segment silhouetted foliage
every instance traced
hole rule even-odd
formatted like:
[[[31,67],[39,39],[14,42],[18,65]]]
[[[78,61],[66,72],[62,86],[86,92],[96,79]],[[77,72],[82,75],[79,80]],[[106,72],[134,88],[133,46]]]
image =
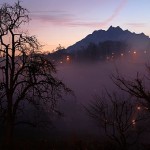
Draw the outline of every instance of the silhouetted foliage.
[[[35,108],[39,112],[46,107],[50,113],[60,113],[57,109],[57,104],[59,99],[61,99],[64,92],[70,92],[70,89],[65,86],[60,80],[55,77],[56,69],[53,63],[44,57],[44,55],[40,52],[41,46],[35,36],[30,36],[26,33],[21,30],[21,25],[29,22],[28,11],[20,5],[19,1],[12,6],[7,4],[3,4],[0,9],[0,55],[1,53],[0,64],[0,117],[1,123],[3,123],[5,130],[5,138],[8,145],[11,145],[12,140],[13,136],[14,125],[17,124],[24,123],[29,124],[35,126],[33,120],[21,120],[26,118],[23,117],[26,109],[28,111],[27,107]],[[38,121],[34,122],[38,124]]]
[[[98,96],[96,97],[95,101],[92,101],[86,109],[86,112],[87,110],[89,116],[96,120],[97,124],[104,129],[104,131],[107,137],[117,145],[118,149],[127,150],[129,147],[137,142],[140,134],[144,131],[141,127],[139,121],[142,121],[148,118],[145,110],[141,111],[139,110],[143,108],[140,108],[136,103],[132,102],[131,98],[126,98],[126,99],[120,96],[115,93],[111,94],[107,92],[106,91],[106,95]]]
[[[147,71],[148,71],[148,75],[139,75],[141,74],[137,73],[136,77],[132,79],[128,79],[124,77],[124,76],[117,72],[117,74],[116,75],[112,75],[112,79],[115,85],[117,85],[118,88],[122,90],[137,98],[138,98],[138,100],[141,104],[142,105],[148,110],[150,110],[150,91],[149,86],[148,84],[150,79],[149,76],[150,70],[150,66],[148,65],[146,65]]]
[[[66,49],[62,46],[59,44],[58,48],[57,46],[55,50],[53,50],[53,52],[49,54],[49,58],[55,62],[59,62],[66,59],[67,55],[68,55]]]
[[[68,54],[73,60],[74,61],[92,61],[105,60],[108,56],[111,57],[112,57],[112,53],[116,58],[122,53],[124,53],[128,51],[129,47],[125,42],[117,41],[106,41],[98,44],[90,43],[86,48],[82,47],[81,47],[79,51],[78,49],[72,52],[68,52],[67,49],[64,48],[60,46],[56,48],[58,50],[56,51],[55,51],[51,54],[50,55],[51,58],[57,61],[64,60]]]
[[[126,43],[119,41],[104,41],[106,42],[102,42],[98,44],[91,43],[86,47],[88,48],[84,48],[84,47],[79,50],[77,50],[73,52],[71,53],[73,54],[71,54],[74,60],[84,61],[86,60],[90,61],[105,60],[107,56],[112,56],[112,54],[115,54],[115,58],[116,57],[120,55],[120,53],[122,53],[126,52],[129,48],[129,47]]]

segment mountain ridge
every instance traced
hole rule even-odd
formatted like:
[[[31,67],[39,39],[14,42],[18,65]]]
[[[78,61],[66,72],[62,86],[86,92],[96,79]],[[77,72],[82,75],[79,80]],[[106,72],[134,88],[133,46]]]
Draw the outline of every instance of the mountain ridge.
[[[150,40],[149,36],[145,35],[142,31],[142,33],[138,33],[132,32],[128,30],[124,30],[120,27],[119,26],[115,27],[111,26],[107,29],[109,30],[104,30],[100,29],[100,30],[93,31],[93,33],[88,35],[84,38],[72,45],[67,48],[67,50],[70,54],[71,53],[75,51],[78,51],[84,48],[84,49],[87,48],[90,43],[96,44],[97,45],[102,42],[109,41],[116,41],[125,42],[129,44],[133,49],[135,48],[141,50],[143,50],[150,46]]]

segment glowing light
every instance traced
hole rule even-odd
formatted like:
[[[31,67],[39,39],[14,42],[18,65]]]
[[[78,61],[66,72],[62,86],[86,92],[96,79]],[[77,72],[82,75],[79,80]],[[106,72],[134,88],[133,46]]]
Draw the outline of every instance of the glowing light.
[[[70,57],[68,55],[66,59],[68,61],[70,61]]]
[[[144,51],[145,55],[147,52],[148,51]]]
[[[141,107],[139,106],[136,108],[139,110],[141,110]]]
[[[138,52],[135,51],[132,53],[136,54]]]
[[[134,126],[136,122],[133,118],[132,123]]]
[[[61,64],[64,62],[60,61],[60,65]]]
[[[122,54],[121,52],[121,56],[124,56],[123,52]]]
[[[144,108],[147,110],[150,108],[146,107]]]

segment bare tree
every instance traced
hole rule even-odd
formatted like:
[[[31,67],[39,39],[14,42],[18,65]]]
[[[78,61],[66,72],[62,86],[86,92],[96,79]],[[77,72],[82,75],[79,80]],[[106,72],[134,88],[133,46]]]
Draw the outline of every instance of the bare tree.
[[[138,128],[139,121],[141,121],[145,119],[147,119],[146,114],[143,114],[143,111],[139,111],[143,108],[132,102],[130,98],[129,99],[125,99],[122,97],[116,94],[117,93],[109,94],[107,91],[106,95],[96,97],[95,101],[92,101],[88,107],[86,109],[90,117],[94,118],[97,122],[99,126],[103,128],[106,135],[109,139],[117,144],[118,148],[123,150],[127,150],[130,146],[136,143],[140,134],[143,130]]]
[[[116,86],[123,91],[124,91],[133,96],[137,98],[138,98],[139,102],[148,110],[150,110],[150,91],[149,87],[150,89],[148,82],[149,84],[150,77],[149,79],[149,75],[141,75],[138,72],[135,78],[133,79],[128,79],[121,75],[118,71],[116,75],[112,75],[112,80]],[[150,72],[150,66],[148,65],[146,65],[146,66],[148,73],[149,74]]]
[[[7,4],[3,4],[0,9],[0,71],[0,114],[1,120],[4,124],[5,130],[6,130],[5,135],[7,140],[7,144],[11,145],[10,144],[12,141],[14,125],[20,123],[27,123],[27,121],[23,121],[19,122],[18,118],[24,113],[24,106],[31,105],[38,109],[47,105],[49,110],[57,113],[57,103],[64,93],[65,92],[70,92],[70,89],[65,86],[60,80],[55,77],[56,70],[54,65],[49,60],[44,57],[40,51],[41,46],[35,36],[30,36],[25,32],[21,31],[21,26],[29,22],[28,11],[20,5],[19,1],[12,6]]]

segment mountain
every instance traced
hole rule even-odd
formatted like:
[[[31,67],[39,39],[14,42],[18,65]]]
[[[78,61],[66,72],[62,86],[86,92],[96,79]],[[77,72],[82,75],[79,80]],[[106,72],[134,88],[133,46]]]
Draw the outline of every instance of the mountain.
[[[118,25],[117,27],[110,26],[108,30],[107,31],[103,30],[99,30],[95,31],[91,34],[87,35],[85,38],[80,41],[79,41],[71,46],[68,47],[67,50],[68,53],[74,53],[81,50],[88,48],[88,47],[91,43],[95,45],[100,45],[100,43],[103,43],[107,41],[118,42],[126,43],[131,49],[142,50],[148,50],[146,49],[150,48],[150,38],[143,33],[137,34],[133,32],[129,32],[131,31],[121,29]]]
[[[119,58],[120,56],[128,54],[129,52],[136,51],[143,51],[145,54],[145,51],[150,51],[150,38],[143,33],[138,34],[130,31],[121,29],[119,26],[115,27],[110,26],[108,30],[101,30],[95,31],[91,34],[87,35],[85,38],[71,46],[70,46],[66,49],[59,49],[55,52],[50,54],[49,57],[54,61],[64,63],[64,62],[77,61],[77,62],[82,61],[95,61],[113,59]]]

